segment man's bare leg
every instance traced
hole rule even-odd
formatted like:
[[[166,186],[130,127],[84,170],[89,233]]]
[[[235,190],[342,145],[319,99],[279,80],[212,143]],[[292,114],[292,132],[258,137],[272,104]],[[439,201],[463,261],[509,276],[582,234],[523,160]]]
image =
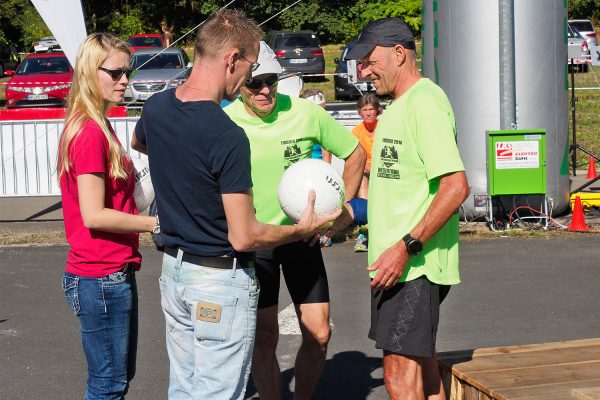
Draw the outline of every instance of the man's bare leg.
[[[446,396],[442,382],[436,355],[435,354],[430,358],[423,358],[422,360],[423,382],[425,398],[428,400],[445,400]]]
[[[406,356],[385,351],[383,360],[384,368],[384,382],[387,390],[392,400],[424,400],[423,376],[422,359],[421,358]]]
[[[279,333],[278,320],[278,306],[275,305],[258,310],[257,315],[257,321],[256,334],[252,364],[252,372],[253,380],[261,400],[280,400],[282,397],[282,384],[280,368],[277,360],[276,351]]]
[[[311,400],[324,367],[327,352],[327,348],[331,335],[331,329],[329,323],[329,316],[330,308],[329,303],[313,303],[296,305],[296,311],[302,333],[302,343],[296,358],[294,373],[295,373],[295,381],[294,400]]]

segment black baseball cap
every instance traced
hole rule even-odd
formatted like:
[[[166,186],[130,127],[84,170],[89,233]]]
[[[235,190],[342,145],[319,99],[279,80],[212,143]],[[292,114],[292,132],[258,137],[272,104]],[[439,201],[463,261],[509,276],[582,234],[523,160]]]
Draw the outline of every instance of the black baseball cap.
[[[377,45],[386,47],[390,47],[399,44],[407,49],[414,50],[416,49],[414,38],[411,31],[404,21],[400,18],[382,18],[374,21],[368,24],[362,31],[357,41],[356,45],[346,56],[347,59],[362,59]]]

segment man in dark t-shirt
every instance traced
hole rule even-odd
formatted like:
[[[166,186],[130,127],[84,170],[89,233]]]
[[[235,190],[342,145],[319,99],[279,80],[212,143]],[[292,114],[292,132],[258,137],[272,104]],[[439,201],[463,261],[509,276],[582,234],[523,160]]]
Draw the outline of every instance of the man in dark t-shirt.
[[[307,209],[299,223],[292,226],[273,226],[257,222],[254,213],[251,186],[249,142],[243,130],[232,122],[218,106],[223,98],[233,100],[255,68],[262,30],[240,12],[233,10],[223,10],[211,17],[200,29],[196,37],[194,67],[189,79],[180,87],[153,95],[146,103],[132,139],[132,147],[148,154],[152,180],[155,191],[165,254],[160,278],[161,304],[165,315],[167,349],[170,362],[169,398],[243,399],[249,372],[255,331],[258,288],[254,272],[254,249],[274,246],[310,237],[325,223],[334,219],[340,212],[319,218],[313,211],[314,193],[310,195]]]

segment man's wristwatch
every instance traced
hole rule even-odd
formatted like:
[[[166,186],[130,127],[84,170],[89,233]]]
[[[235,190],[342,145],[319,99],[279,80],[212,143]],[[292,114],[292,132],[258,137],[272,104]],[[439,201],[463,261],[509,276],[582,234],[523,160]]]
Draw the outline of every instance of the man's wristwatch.
[[[423,249],[423,243],[417,239],[413,237],[409,233],[402,238],[406,246],[407,252],[410,256],[414,256],[420,254]]]

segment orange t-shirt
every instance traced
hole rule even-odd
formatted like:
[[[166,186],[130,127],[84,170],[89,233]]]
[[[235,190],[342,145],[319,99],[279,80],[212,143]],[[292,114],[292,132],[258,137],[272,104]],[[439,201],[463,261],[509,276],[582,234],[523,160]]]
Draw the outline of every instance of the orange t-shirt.
[[[372,150],[374,138],[374,132],[369,132],[365,126],[363,121],[357,125],[357,126],[353,128],[352,132],[358,139],[361,144],[365,150],[367,154],[365,169],[370,171],[371,165],[372,154]]]

